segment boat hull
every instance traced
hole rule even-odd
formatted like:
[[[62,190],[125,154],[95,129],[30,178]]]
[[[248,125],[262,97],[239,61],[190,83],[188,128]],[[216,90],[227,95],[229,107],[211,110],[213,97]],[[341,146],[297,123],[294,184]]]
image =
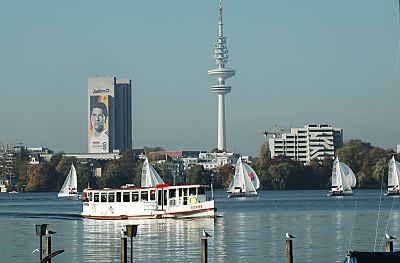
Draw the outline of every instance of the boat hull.
[[[184,207],[175,209],[166,208],[165,210],[152,210],[148,211],[140,209],[134,209],[128,210],[126,209],[123,211],[128,213],[121,214],[117,211],[107,208],[104,209],[97,207],[95,212],[89,213],[85,210],[81,213],[81,217],[86,218],[94,219],[113,220],[119,220],[141,218],[153,219],[172,218],[188,218],[215,217],[214,201],[208,201],[208,202],[191,206]]]
[[[392,192],[390,191],[386,193],[385,192],[385,196],[400,196],[400,192],[396,191]]]
[[[328,196],[353,196],[353,192],[339,191],[332,191],[328,194],[326,195]]]
[[[79,198],[79,194],[78,193],[74,194],[60,194],[59,192],[58,197],[63,198],[77,199]]]
[[[232,193],[228,195],[228,198],[232,198],[245,197],[257,197],[258,195],[259,194],[254,194],[238,193]]]

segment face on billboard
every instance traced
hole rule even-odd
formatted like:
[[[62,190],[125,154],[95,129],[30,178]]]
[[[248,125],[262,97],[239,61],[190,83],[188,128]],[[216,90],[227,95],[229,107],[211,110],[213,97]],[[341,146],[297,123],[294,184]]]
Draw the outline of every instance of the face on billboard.
[[[105,126],[106,116],[102,109],[100,108],[94,108],[92,109],[91,118],[92,125],[94,132],[95,136],[102,132],[103,131]]]
[[[89,136],[89,149],[91,153],[107,153],[109,150],[108,114],[108,96],[90,96],[90,113]]]

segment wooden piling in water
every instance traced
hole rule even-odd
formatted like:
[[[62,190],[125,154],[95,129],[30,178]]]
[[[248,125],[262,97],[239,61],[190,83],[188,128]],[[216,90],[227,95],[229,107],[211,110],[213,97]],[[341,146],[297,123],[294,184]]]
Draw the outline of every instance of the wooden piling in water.
[[[202,238],[201,241],[201,263],[207,263],[208,261],[208,251],[207,238]]]
[[[287,239],[286,242],[286,263],[293,263],[293,252],[292,241],[291,239]]]
[[[387,240],[386,243],[386,252],[393,252],[393,241],[389,240]]]
[[[120,254],[121,259],[121,263],[127,263],[127,238],[121,238],[121,256]]]
[[[51,236],[47,236],[46,239],[46,256],[49,256],[51,253]],[[51,263],[51,258],[46,262]]]
[[[43,254],[42,255],[43,251],[42,241],[43,243],[42,239],[42,235],[40,235],[40,239],[39,252],[40,256],[39,254],[40,260],[41,262],[43,258],[42,256]]]

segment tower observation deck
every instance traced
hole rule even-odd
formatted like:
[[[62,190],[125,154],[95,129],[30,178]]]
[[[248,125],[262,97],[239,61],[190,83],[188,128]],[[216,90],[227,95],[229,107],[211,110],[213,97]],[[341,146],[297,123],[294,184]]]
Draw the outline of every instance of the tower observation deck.
[[[223,32],[222,7],[222,0],[220,0],[219,4],[218,33],[216,39],[214,57],[217,67],[217,68],[208,71],[208,75],[215,76],[218,80],[218,84],[211,87],[211,91],[217,94],[218,98],[218,150],[225,151],[226,149],[226,141],[225,118],[225,100],[224,95],[231,92],[232,86],[226,85],[225,80],[235,75],[235,70],[224,67],[228,59],[228,49],[226,45],[226,37],[224,37]]]

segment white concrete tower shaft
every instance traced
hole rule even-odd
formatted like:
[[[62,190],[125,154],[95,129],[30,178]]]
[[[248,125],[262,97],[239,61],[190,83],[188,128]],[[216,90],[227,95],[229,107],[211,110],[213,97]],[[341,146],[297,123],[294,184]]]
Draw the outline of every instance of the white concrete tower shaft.
[[[222,7],[222,0],[219,0],[219,12],[218,29],[218,33],[216,39],[214,57],[217,67],[216,69],[209,70],[208,73],[209,75],[216,76],[218,80],[218,84],[213,86],[211,90],[212,92],[217,94],[218,98],[218,150],[225,151],[226,149],[226,140],[225,117],[225,94],[231,92],[231,86],[226,85],[225,80],[235,75],[235,70],[231,69],[225,67],[228,57],[228,49],[226,45],[226,37],[224,37],[223,32]]]

